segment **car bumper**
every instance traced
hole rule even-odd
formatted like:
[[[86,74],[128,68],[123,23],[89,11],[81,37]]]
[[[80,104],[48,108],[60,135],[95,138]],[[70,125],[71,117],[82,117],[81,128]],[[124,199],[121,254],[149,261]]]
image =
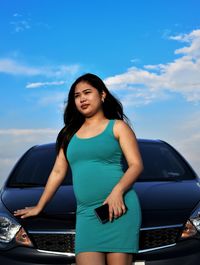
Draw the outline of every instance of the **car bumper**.
[[[199,264],[200,256],[200,239],[188,239],[179,242],[173,246],[165,248],[163,248],[159,250],[150,251],[147,253],[140,253],[135,256],[135,260],[140,261],[145,261],[144,265],[186,265],[184,264],[190,265],[194,265]],[[142,262],[141,265],[143,265]]]
[[[140,253],[133,255],[133,265],[183,265],[185,264],[190,265],[194,265],[199,264],[200,256],[200,239],[189,239],[178,243],[174,246],[156,250]],[[41,264],[43,265],[56,264],[58,265],[75,263],[75,255],[68,256],[60,254],[50,253],[41,252],[32,248],[18,247],[11,250],[5,251],[0,252],[0,264],[9,265],[37,265]]]
[[[75,262],[75,256],[73,255],[60,254],[56,254],[52,252],[42,252],[36,249],[25,247],[17,247],[11,250],[5,251],[0,252],[0,264],[7,265],[29,265],[27,264],[34,265],[41,265],[58,264],[56,265],[70,264]]]

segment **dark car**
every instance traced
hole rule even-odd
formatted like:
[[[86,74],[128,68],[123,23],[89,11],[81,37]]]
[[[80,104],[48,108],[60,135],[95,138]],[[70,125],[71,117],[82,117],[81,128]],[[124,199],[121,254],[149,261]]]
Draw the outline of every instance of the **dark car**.
[[[133,187],[137,193],[141,204],[142,212],[142,223],[140,233],[140,243],[139,252],[133,256],[133,264],[144,265],[196,265],[200,263],[200,183],[197,175],[182,155],[166,142],[158,140],[137,139],[144,164],[144,170]],[[68,264],[75,263],[74,246],[76,213],[76,203],[73,190],[71,172],[70,168],[62,184],[53,197],[39,215],[23,219],[13,216],[14,210],[36,205],[41,195],[54,163],[56,155],[54,143],[31,147],[17,162],[1,190],[0,209],[0,264],[21,265],[33,264]],[[127,165],[124,160],[124,168]]]

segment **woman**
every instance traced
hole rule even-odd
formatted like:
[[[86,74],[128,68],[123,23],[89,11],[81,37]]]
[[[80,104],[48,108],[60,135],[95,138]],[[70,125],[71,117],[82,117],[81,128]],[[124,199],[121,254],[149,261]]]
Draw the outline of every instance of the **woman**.
[[[128,120],[123,113],[122,105],[108,90],[103,82],[98,76],[91,74],[85,74],[77,79],[72,85],[69,92],[67,105],[64,114],[65,127],[59,133],[57,139],[57,157],[40,200],[36,206],[14,211],[16,216],[20,215],[23,218],[39,214],[61,184],[66,174],[69,163],[71,167],[73,178],[73,186],[77,202],[75,250],[77,265],[128,265],[132,264],[132,254],[138,252],[139,238],[139,233],[141,222],[141,211],[139,201],[137,195],[132,186],[137,179],[143,168],[142,160],[140,155],[135,134],[124,119]],[[109,214],[109,222],[102,224],[95,214],[94,209],[103,204],[108,204]],[[127,170],[123,170],[122,163],[123,158],[126,159],[128,166]]]

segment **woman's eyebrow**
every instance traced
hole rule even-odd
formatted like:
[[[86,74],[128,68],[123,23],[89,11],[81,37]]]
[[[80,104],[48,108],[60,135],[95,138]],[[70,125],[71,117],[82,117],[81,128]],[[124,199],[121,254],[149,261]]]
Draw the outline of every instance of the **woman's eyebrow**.
[[[82,91],[81,92],[85,92],[90,91],[92,90],[90,88],[86,88],[88,89],[85,89]],[[74,94],[76,95],[80,93],[80,92],[76,92]]]

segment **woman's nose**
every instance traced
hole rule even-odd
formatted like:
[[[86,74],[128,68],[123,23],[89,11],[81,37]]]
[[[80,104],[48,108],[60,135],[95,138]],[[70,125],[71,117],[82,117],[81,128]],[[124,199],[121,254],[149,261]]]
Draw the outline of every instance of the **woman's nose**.
[[[85,101],[86,99],[87,98],[83,95],[81,96],[80,97],[80,101],[81,103]]]

